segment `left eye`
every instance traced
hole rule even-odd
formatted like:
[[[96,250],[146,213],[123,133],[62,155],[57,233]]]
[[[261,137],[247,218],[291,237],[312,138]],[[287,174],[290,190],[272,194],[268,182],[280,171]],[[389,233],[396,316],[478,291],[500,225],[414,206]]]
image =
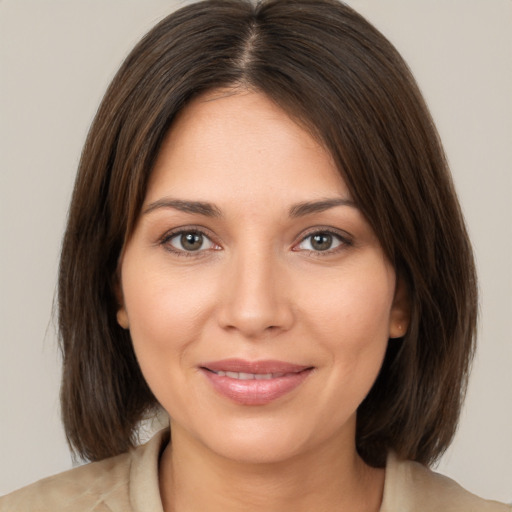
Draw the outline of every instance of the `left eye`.
[[[166,243],[170,245],[175,251],[194,252],[201,251],[215,248],[215,245],[207,236],[200,232],[196,231],[189,231],[176,234],[167,239]]]
[[[343,241],[340,236],[333,233],[325,232],[317,232],[305,237],[297,247],[301,250],[313,251],[318,252],[323,252],[335,249],[342,245]]]

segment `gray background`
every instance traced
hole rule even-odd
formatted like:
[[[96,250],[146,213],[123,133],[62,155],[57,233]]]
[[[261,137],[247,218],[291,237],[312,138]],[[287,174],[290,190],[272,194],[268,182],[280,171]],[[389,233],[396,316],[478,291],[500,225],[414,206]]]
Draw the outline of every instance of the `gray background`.
[[[52,311],[60,242],[75,171],[86,132],[105,88],[127,52],[148,29],[181,2],[149,0],[0,0],[0,389],[0,494],[71,466],[58,412],[59,360],[52,321]],[[377,26],[396,45],[410,65],[426,97],[443,139],[475,248],[480,277],[481,299],[480,344],[458,436],[438,468],[477,494],[512,502],[512,198],[512,2],[508,0],[353,0],[348,2]]]

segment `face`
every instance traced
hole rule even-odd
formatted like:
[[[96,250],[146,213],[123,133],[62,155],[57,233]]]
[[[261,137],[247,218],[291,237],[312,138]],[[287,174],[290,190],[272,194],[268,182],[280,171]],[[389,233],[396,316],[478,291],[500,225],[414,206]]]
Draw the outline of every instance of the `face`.
[[[266,97],[260,93],[215,91],[194,101],[182,112],[167,135],[155,165],[137,226],[123,253],[120,266],[121,303],[117,321],[130,332],[141,369],[153,393],[170,415],[173,440],[190,439],[205,449],[236,460],[259,461],[281,461],[320,446],[354,445],[356,410],[372,386],[381,366],[389,337],[401,336],[406,326],[407,315],[394,272],[370,226],[357,207],[326,149]]]

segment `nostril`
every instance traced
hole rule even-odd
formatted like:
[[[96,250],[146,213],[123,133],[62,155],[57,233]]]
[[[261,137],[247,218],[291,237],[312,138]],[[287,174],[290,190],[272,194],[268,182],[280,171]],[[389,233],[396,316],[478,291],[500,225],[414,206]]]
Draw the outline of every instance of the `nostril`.
[[[286,292],[286,287],[271,277],[273,273],[267,268],[269,264],[266,260],[264,269],[257,265],[251,265],[249,273],[246,267],[241,269],[232,268],[229,277],[224,281],[216,311],[219,325],[227,331],[237,331],[244,336],[254,338],[264,335],[274,335],[282,330],[288,330],[293,322],[293,313],[289,297]]]

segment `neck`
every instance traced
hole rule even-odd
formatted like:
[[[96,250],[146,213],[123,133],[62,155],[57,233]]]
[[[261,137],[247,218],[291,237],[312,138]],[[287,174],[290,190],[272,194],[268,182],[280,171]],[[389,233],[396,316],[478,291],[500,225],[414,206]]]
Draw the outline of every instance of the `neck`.
[[[378,512],[382,498],[384,479],[384,471],[367,466],[357,454],[353,440],[350,447],[341,442],[336,443],[328,442],[311,452],[282,461],[269,463],[250,463],[232,460],[211,452],[196,440],[173,428],[172,440],[163,453],[160,464],[160,491],[165,512],[185,512],[203,510],[211,512],[254,511],[304,512],[314,510],[320,512],[347,510],[358,512]]]

